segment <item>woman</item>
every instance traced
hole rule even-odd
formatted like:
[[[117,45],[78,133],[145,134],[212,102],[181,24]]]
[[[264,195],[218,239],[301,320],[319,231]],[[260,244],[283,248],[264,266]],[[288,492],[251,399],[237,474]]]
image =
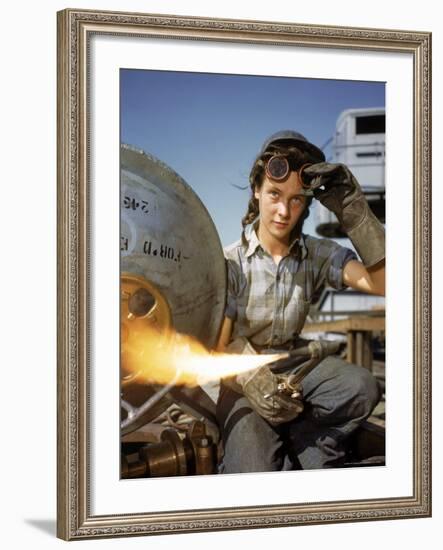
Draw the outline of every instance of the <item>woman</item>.
[[[348,286],[368,293],[384,295],[384,228],[371,212],[358,183],[345,165],[326,164],[323,152],[297,132],[286,130],[273,135],[266,140],[252,168],[250,177],[251,195],[247,212],[242,222],[244,228],[241,239],[225,249],[229,277],[227,306],[218,346],[219,350],[270,352],[292,349],[300,342],[299,336],[314,297],[326,284],[338,290]],[[224,443],[224,456],[220,471],[224,473],[319,468],[336,466],[344,456],[343,442],[369,415],[379,400],[379,391],[376,381],[366,369],[345,362],[338,357],[327,357],[304,379],[299,390],[288,398],[274,393],[279,378],[266,366],[238,377],[228,385],[222,385],[217,410]],[[362,259],[358,260],[354,252],[326,239],[318,239],[302,233],[303,222],[309,214],[309,207],[313,197],[334,212]]]

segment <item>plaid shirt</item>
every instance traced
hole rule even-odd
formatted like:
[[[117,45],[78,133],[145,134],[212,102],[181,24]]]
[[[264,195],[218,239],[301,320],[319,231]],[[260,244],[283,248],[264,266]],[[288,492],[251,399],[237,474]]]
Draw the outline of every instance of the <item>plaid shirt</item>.
[[[256,233],[255,226],[251,224],[246,227],[241,239],[225,248],[225,253],[228,269],[228,294],[225,315],[234,320],[232,339],[242,336],[247,337],[253,345],[277,348],[286,344],[297,338],[304,325],[311,302],[325,284],[337,289],[345,288],[342,278],[343,268],[348,261],[357,258],[354,252],[330,240],[315,238],[305,234],[291,243],[288,255],[276,265],[272,257],[262,247]]]

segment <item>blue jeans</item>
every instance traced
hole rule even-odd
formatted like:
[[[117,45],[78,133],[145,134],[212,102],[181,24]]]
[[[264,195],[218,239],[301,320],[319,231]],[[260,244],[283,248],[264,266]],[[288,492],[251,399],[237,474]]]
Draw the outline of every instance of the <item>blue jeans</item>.
[[[337,357],[331,356],[323,360],[302,382],[305,409],[301,415],[292,421],[273,427],[250,407],[248,399],[223,384],[217,404],[217,415],[221,430],[224,448],[224,456],[219,469],[219,473],[260,472],[299,469],[312,469],[332,467],[339,465],[344,456],[343,442],[370,414],[381,396],[376,380],[367,369],[348,363]]]

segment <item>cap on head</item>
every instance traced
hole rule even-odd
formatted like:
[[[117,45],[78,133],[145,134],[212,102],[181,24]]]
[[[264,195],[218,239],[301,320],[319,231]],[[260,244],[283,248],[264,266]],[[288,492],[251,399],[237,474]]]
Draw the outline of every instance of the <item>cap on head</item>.
[[[261,155],[272,145],[276,145],[280,142],[288,143],[289,142],[293,142],[295,146],[309,154],[314,162],[325,162],[325,155],[318,147],[311,143],[301,134],[295,131],[289,130],[282,130],[271,135],[264,143],[259,154]]]

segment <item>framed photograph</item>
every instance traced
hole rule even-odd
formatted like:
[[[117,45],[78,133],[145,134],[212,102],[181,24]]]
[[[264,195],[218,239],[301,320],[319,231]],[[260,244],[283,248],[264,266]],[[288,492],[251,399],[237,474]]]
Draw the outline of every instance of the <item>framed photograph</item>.
[[[245,21],[69,9],[58,13],[58,536],[64,540],[422,517],[431,516],[431,360],[430,201],[431,179],[431,34],[426,32],[307,25],[279,22]],[[344,212],[328,207],[325,171],[339,168],[354,192],[362,193],[369,223],[360,241]],[[347,388],[346,407],[355,415],[320,420],[316,411],[329,408],[313,387],[325,388],[325,363],[340,370],[340,389]],[[274,283],[263,281],[252,298],[241,292],[235,270],[267,256]],[[244,418],[254,418],[284,445],[268,460],[258,442],[258,423],[234,435]],[[364,262],[364,278],[383,267],[383,287],[365,289],[347,267]],[[279,322],[272,309],[281,297],[285,319],[295,315],[295,325]],[[250,401],[223,409],[228,399],[246,399]],[[303,265],[303,279],[285,283]],[[255,373],[269,377],[252,390]],[[344,411],[336,392],[330,409]],[[279,268],[283,271],[283,298],[278,294]],[[291,412],[291,421],[274,414],[282,408]],[[287,255],[269,246],[285,242]],[[356,413],[364,393],[369,407]],[[257,414],[270,403],[273,416]],[[240,247],[247,255],[237,265]]]

